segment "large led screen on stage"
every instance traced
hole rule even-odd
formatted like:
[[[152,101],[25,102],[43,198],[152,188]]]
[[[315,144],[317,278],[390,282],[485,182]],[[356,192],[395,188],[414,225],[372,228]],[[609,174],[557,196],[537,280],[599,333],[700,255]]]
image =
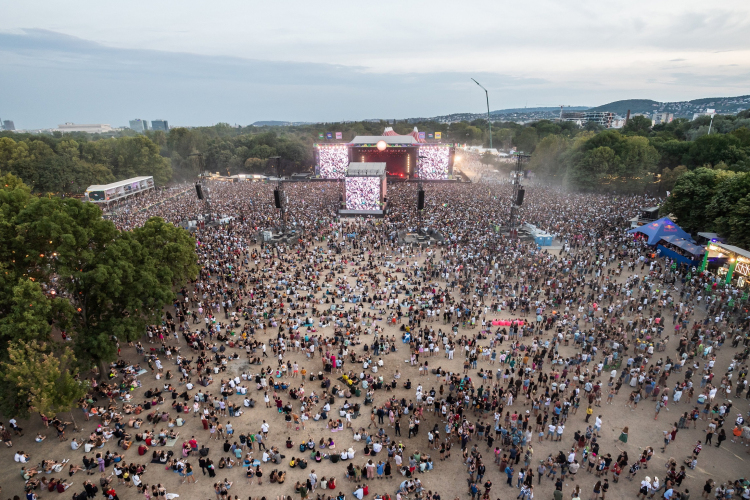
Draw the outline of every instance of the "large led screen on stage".
[[[317,145],[318,167],[318,173],[322,178],[331,179],[340,179],[345,177],[346,171],[349,164],[349,157],[347,145]]]
[[[380,210],[380,197],[381,179],[378,177],[347,177],[345,182],[346,192],[346,208],[349,210]]]
[[[427,180],[443,180],[448,179],[449,174],[450,156],[450,147],[442,146],[420,146],[418,156],[418,174],[419,178]]]

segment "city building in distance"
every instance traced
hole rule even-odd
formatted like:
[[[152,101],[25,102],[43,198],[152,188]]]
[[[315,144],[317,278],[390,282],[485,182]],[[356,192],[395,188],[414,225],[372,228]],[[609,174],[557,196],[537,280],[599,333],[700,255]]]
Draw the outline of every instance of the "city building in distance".
[[[712,116],[716,114],[716,110],[714,109],[707,108],[705,112],[697,112],[693,114],[693,118],[692,119],[694,120],[702,116]]]
[[[129,120],[129,125],[132,130],[137,132],[142,133],[149,130],[148,121],[140,119]]]
[[[582,126],[589,122],[594,122],[607,128],[612,128],[616,117],[615,113],[611,112],[601,111],[561,111],[560,116],[561,121],[575,122],[580,126]]]
[[[168,120],[152,120],[151,125],[152,130],[156,131],[158,130],[165,131],[165,132],[169,130]]]
[[[64,124],[58,125],[58,131],[65,133],[66,132],[76,132],[99,133],[103,133],[112,132],[113,128],[108,124],[75,124],[68,122]]]
[[[672,122],[674,118],[674,114],[665,112],[656,112],[653,114],[652,121],[653,125],[666,124]]]
[[[13,121],[11,120],[3,120],[1,129],[5,131],[13,131],[15,130],[15,126]]]

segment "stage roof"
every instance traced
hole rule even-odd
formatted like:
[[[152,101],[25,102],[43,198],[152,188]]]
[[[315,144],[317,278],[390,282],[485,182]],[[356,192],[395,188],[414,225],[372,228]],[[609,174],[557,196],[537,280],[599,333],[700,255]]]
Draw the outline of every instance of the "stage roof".
[[[345,176],[350,177],[381,177],[385,176],[386,170],[386,162],[350,162]]]
[[[693,241],[690,235],[679,227],[671,219],[664,217],[648,224],[629,230],[628,233],[641,233],[648,236],[648,244],[653,246],[657,244],[659,240],[666,236],[673,236],[684,239],[691,242]]]
[[[395,135],[391,136],[358,136],[353,139],[351,143],[352,145],[365,144],[375,144],[381,140],[390,145],[420,145],[419,141],[410,135]]]

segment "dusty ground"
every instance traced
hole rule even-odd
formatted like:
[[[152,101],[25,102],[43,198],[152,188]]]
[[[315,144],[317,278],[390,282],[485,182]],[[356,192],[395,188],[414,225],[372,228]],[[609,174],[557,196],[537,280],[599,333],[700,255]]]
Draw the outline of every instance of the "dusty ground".
[[[616,444],[627,450],[632,460],[646,446],[654,446],[656,453],[648,471],[639,471],[637,479],[657,473],[663,478],[665,460],[671,456],[680,460],[689,454],[698,439],[703,439],[705,424],[700,420],[697,429],[681,430],[665,454],[660,452],[662,432],[684,412],[693,408],[684,401],[659,415],[659,421],[654,421],[654,404],[649,401],[641,404],[635,412],[625,407],[628,392],[623,389],[610,406],[605,403],[594,413],[604,416],[600,451],[617,456]],[[26,436],[14,438],[14,448],[0,447],[3,467],[0,471],[2,494],[9,498],[24,493],[19,464],[13,462],[14,451],[20,449],[30,453],[34,466],[46,458],[71,460],[79,464],[84,451],[71,451],[68,442],[59,443],[52,430],[47,430],[48,439],[39,445],[33,441],[36,432],[44,429],[38,417],[22,423]],[[303,470],[280,466],[288,470],[287,481],[282,485],[268,483],[267,478],[273,468],[268,464],[264,467],[265,479],[263,486],[247,486],[243,468],[217,470],[216,480],[227,478],[235,483],[230,492],[241,499],[247,497],[273,499],[281,495],[295,495],[293,489],[296,480],[305,480],[313,468],[320,477],[336,476],[338,485],[335,493],[341,489],[350,498],[355,485],[344,480],[346,461],[335,464],[325,461]],[[682,486],[689,489],[693,499],[698,498],[706,479],[711,477],[718,483],[750,474],[748,448],[742,444],[734,444],[727,440],[721,448],[704,447],[697,470],[691,471]],[[442,462],[435,460],[435,470],[419,476],[426,488],[440,494],[443,499],[467,498],[466,469],[461,463],[460,448],[454,448],[452,459]],[[163,483],[170,493],[177,493],[183,498],[210,498],[214,495],[212,479],[202,475],[193,457],[198,484],[181,484],[179,476],[152,463],[142,478],[146,484]],[[275,409],[266,409],[262,402],[262,394],[252,388],[249,394],[261,403],[240,417],[231,419],[236,431],[258,431],[263,418],[271,424],[268,443],[283,448],[288,434],[283,421]],[[310,421],[306,430],[293,431],[292,438],[298,443],[310,436],[317,442],[321,436],[334,436],[339,450],[351,446],[357,451],[355,464],[364,464],[367,460],[362,453],[363,443],[354,444],[351,430],[330,434],[321,423]],[[551,453],[570,450],[575,430],[585,430],[585,406],[578,413],[569,418],[562,442],[534,443],[534,467]],[[492,462],[492,455],[483,443],[480,448],[488,464],[486,477],[494,482],[490,498],[514,498],[519,491],[505,486],[505,476]],[[383,374],[388,381],[396,369],[401,371],[403,378],[420,379],[417,369],[404,362],[408,355],[404,344],[399,343],[399,352],[384,356],[385,369]],[[417,449],[427,452],[427,432],[437,420],[434,414],[426,413],[418,437],[407,439],[407,429],[401,439],[410,453]],[[634,498],[638,491],[638,483],[622,480],[617,484],[612,484],[607,499]],[[185,426],[179,429],[182,439],[195,435],[201,445],[209,439],[199,420],[190,416]],[[457,352],[456,359],[448,361],[441,352],[439,357],[428,359],[431,365],[459,373],[462,369],[463,357]],[[394,493],[403,477],[395,476],[390,480],[375,480],[370,483],[370,493]],[[583,500],[589,499],[596,479],[581,468],[575,483],[581,486]],[[309,362],[301,353],[287,355],[309,371],[322,370],[319,357]],[[553,482],[544,478],[540,487],[535,485],[536,499],[552,500]],[[74,415],[82,429],[80,433],[68,432],[70,437],[87,437],[97,424],[83,421],[81,412]],[[717,375],[727,366],[733,351],[726,345],[718,354]],[[142,376],[143,387],[135,393],[134,401],[140,401],[145,389],[159,384],[149,372]],[[98,480],[98,475],[88,476],[80,472],[73,476],[74,485],[65,495],[82,490],[81,484],[87,477]],[[257,372],[257,367],[248,367],[243,358],[230,367],[231,372]],[[138,496],[136,488],[127,489],[121,486],[116,489],[121,499],[132,499]],[[367,427],[370,407],[364,407],[362,415],[354,421],[354,427]],[[733,414],[748,412],[748,400],[734,400]],[[126,462],[143,462],[134,445],[124,456]],[[211,456],[216,464],[221,456],[221,442],[211,441]],[[624,425],[630,428],[629,442],[624,446],[616,440]],[[426,390],[439,387],[433,375],[420,380]],[[380,404],[392,394],[381,390],[375,394],[375,405]],[[414,400],[414,390],[407,391],[399,387],[396,396]],[[123,348],[122,357],[137,360],[134,348]],[[318,382],[306,382],[306,389],[321,392]],[[568,499],[574,483],[568,481],[563,491]],[[401,337],[395,327],[386,327],[386,333]],[[574,354],[573,347],[562,347],[562,355]],[[50,498],[58,494],[44,491],[39,497]],[[725,427],[730,437],[734,415]],[[514,402],[512,410],[525,410],[520,403]],[[182,353],[189,353],[189,348],[181,341]],[[180,452],[181,439],[172,450]],[[165,370],[174,367],[165,359]],[[287,459],[296,450],[286,450]],[[479,368],[487,366],[487,362],[479,361]],[[241,397],[230,397],[241,404]],[[378,458],[387,458],[384,450]],[[392,429],[385,429],[393,438]],[[493,317],[508,317],[501,313]],[[332,334],[330,327],[325,333]]]

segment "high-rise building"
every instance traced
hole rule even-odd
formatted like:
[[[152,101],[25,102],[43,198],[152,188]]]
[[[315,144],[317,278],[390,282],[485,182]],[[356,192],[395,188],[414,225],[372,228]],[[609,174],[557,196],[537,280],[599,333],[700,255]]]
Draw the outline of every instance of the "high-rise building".
[[[135,120],[130,120],[129,124],[131,129],[137,132],[142,133],[149,129],[148,125],[148,121],[140,119],[133,119]]]
[[[673,121],[674,117],[673,113],[661,112],[654,112],[653,114],[652,121],[653,125],[665,124]]]
[[[165,131],[165,132],[169,130],[168,120],[152,120],[151,125],[152,130],[156,131],[158,130]]]
[[[4,120],[2,123],[2,130],[9,131],[13,131],[15,130],[15,126],[13,121],[11,120]]]

